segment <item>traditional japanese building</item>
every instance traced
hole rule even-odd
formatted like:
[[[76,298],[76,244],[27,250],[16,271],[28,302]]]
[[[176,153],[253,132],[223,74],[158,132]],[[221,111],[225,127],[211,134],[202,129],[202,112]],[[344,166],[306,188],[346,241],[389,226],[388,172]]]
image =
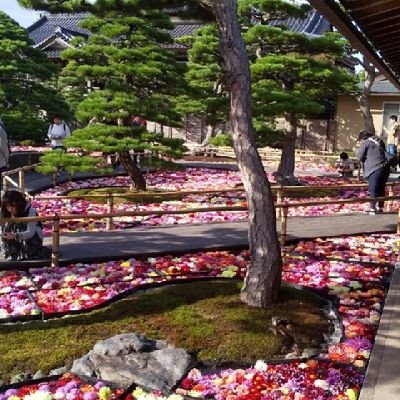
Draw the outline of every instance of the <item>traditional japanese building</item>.
[[[90,14],[84,13],[78,13],[74,14],[48,14],[44,15],[32,25],[27,28],[30,38],[33,42],[34,47],[41,50],[55,63],[61,63],[60,55],[62,51],[72,46],[71,43],[74,38],[79,37],[86,39],[92,34],[89,31],[80,27],[80,23]],[[202,21],[188,20],[183,21],[176,17],[172,16],[172,21],[176,27],[171,31],[171,35],[174,39],[193,34],[195,30],[202,26]],[[176,42],[167,47],[177,52],[177,57],[184,59],[186,56],[186,47]]]

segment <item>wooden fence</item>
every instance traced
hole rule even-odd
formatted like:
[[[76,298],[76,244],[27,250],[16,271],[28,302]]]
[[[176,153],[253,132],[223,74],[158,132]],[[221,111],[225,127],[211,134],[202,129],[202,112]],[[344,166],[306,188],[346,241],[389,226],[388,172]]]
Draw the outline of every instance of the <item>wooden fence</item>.
[[[51,264],[54,268],[59,265],[60,249],[60,221],[64,220],[83,219],[81,220],[92,219],[106,219],[122,217],[147,216],[154,215],[173,215],[203,212],[234,211],[245,211],[248,207],[233,206],[231,207],[217,207],[189,209],[170,211],[152,211],[91,214],[58,215],[43,217],[7,218],[0,218],[0,225],[10,222],[29,222],[36,221],[47,222],[52,221],[52,251]],[[380,200],[387,201],[400,200],[400,196],[388,196],[380,198],[358,198],[354,199],[317,201],[304,202],[294,202],[290,204],[285,204],[279,203],[274,206],[282,209],[280,220],[280,242],[283,247],[286,242],[288,223],[288,217],[289,209],[293,207],[302,207],[320,205],[343,204],[366,203],[372,200]],[[397,233],[400,233],[400,207],[398,211],[397,228]]]
[[[235,192],[244,192],[244,188],[225,188],[223,189],[204,190],[173,192],[162,192],[126,193],[120,194],[116,193],[80,195],[70,196],[66,195],[62,196],[40,196],[35,199],[38,201],[44,200],[49,201],[66,200],[93,199],[97,198],[106,200],[107,206],[107,214],[114,214],[115,199],[122,198],[134,198],[139,196],[142,198],[153,197],[159,194],[164,197],[182,197],[191,195],[220,194]],[[277,204],[284,204],[285,200],[290,193],[297,193],[309,190],[343,190],[367,188],[369,184],[363,183],[357,184],[336,185],[294,186],[290,186],[272,185],[271,187],[276,196]],[[400,188],[400,182],[389,182],[387,184],[389,197],[393,197],[396,186]],[[106,230],[113,230],[113,216],[107,218]],[[386,211],[392,211],[393,201],[388,201],[386,207]],[[281,218],[283,207],[276,207],[277,217]]]

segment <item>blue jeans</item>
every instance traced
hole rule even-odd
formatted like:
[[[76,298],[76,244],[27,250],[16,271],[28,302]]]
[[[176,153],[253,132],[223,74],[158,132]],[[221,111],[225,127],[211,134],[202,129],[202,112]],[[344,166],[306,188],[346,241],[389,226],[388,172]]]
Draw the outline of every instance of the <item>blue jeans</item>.
[[[385,197],[385,186],[390,174],[390,166],[385,166],[380,168],[372,173],[372,174],[368,176],[368,188],[370,197]],[[376,201],[370,201],[370,210],[375,209],[376,205]],[[378,202],[378,208],[383,208],[384,204],[383,200]]]
[[[396,145],[392,144],[388,144],[387,147],[387,152],[393,155],[396,155],[397,153],[397,149]]]

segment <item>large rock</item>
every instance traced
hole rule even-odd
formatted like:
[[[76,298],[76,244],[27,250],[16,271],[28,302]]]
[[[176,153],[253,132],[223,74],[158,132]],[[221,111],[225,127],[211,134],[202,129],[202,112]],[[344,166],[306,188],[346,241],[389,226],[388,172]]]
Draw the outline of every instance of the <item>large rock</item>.
[[[130,334],[123,334],[98,342],[91,351],[81,358],[74,361],[71,372],[77,374],[104,380],[123,386],[128,386],[134,383],[147,388],[164,391],[168,391],[183,377],[194,361],[192,357],[184,349],[176,348],[164,341],[148,339],[140,334],[132,333]]]

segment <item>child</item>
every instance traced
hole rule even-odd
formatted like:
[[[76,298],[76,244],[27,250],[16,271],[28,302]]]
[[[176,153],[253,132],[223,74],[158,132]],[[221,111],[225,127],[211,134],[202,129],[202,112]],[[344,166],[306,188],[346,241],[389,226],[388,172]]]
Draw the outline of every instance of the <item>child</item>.
[[[50,254],[50,250],[43,246],[43,236],[41,222],[32,221],[34,222],[8,222],[2,226],[2,250],[6,260],[22,260],[48,258]],[[9,191],[4,194],[1,209],[1,214],[3,218],[21,217],[32,217],[37,216],[36,210],[27,201],[22,193],[17,191]]]
[[[354,168],[354,164],[349,158],[347,153],[346,152],[342,152],[339,156],[339,158],[336,163],[337,172],[343,177],[349,177],[353,175]]]

